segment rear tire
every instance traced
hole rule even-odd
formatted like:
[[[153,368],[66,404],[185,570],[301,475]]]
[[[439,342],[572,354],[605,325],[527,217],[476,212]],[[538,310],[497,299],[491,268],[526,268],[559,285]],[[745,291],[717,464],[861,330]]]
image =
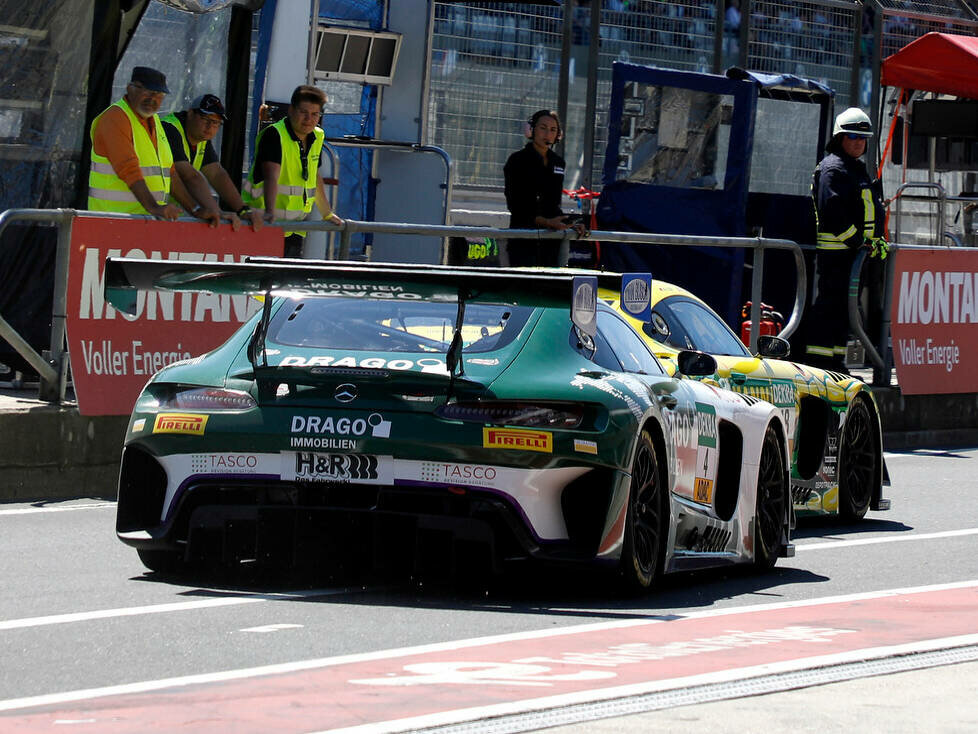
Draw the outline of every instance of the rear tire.
[[[860,399],[855,401],[848,410],[840,443],[838,464],[839,516],[847,522],[854,522],[862,519],[868,511],[880,471],[880,448],[873,416],[865,401]]]
[[[782,534],[787,510],[788,494],[788,476],[784,462],[784,455],[780,438],[773,426],[769,426],[765,434],[759,464],[753,538],[754,552],[754,564],[759,568],[768,569],[774,566],[779,555],[782,542]]]
[[[660,472],[655,447],[648,431],[642,431],[634,459],[624,534],[624,542],[620,570],[623,589],[630,593],[640,593],[648,591],[662,574],[666,547],[668,507],[666,487]]]
[[[141,561],[145,567],[152,571],[165,574],[171,574],[189,570],[183,558],[183,553],[178,551],[174,551],[151,549],[136,549]]]

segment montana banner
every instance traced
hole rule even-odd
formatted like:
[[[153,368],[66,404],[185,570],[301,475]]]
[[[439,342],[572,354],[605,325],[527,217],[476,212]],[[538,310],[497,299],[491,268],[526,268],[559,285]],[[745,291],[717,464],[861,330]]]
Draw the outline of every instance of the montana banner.
[[[899,386],[904,394],[971,393],[978,391],[978,267],[978,251],[961,248],[943,248],[930,250],[899,249],[895,255],[891,325],[892,348]]]
[[[141,389],[155,372],[170,363],[195,357],[220,345],[261,306],[252,297],[194,293],[140,292],[137,315],[131,317],[115,310],[103,300],[104,264],[107,256],[196,261],[242,262],[246,256],[282,256],[283,245],[282,229],[271,227],[256,232],[244,225],[236,233],[225,223],[215,230],[201,223],[193,223],[77,217],[72,226],[66,321],[72,380],[81,415],[124,415],[130,413]]]

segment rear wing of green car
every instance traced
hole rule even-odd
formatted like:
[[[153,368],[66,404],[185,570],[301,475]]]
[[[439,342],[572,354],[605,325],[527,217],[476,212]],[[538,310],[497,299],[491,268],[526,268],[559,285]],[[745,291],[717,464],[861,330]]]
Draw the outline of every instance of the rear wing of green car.
[[[291,260],[272,258],[249,258],[242,263],[107,258],[104,274],[104,292],[107,301],[122,313],[137,313],[137,295],[140,290],[175,291],[203,291],[220,294],[245,294],[258,295],[287,292],[315,296],[343,296],[456,302],[460,294],[466,299],[530,306],[571,306],[575,278],[594,275],[593,271],[561,269],[524,270],[520,269],[484,269],[457,267]]]

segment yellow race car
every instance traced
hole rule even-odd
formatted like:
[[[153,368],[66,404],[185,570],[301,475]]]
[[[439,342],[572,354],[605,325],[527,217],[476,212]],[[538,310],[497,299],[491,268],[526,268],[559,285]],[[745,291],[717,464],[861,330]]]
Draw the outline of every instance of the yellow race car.
[[[869,509],[888,510],[890,502],[882,496],[882,486],[890,484],[882,454],[882,438],[879,411],[869,386],[857,378],[778,358],[788,356],[789,346],[785,340],[768,336],[759,338],[759,356],[752,355],[733,331],[706,303],[681,287],[653,279],[651,321],[643,322],[630,315],[620,304],[620,293],[601,288],[599,296],[617,310],[644,339],[669,372],[674,374],[680,350],[698,350],[715,356],[718,368],[714,375],[698,378],[718,386],[766,400],[780,409],[788,428],[793,506],[798,515],[820,515],[837,514],[846,521],[860,520]]]

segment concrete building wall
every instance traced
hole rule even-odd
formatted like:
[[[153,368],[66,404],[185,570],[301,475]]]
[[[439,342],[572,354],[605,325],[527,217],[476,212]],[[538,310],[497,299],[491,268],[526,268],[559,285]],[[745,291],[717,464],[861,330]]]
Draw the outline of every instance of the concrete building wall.
[[[393,84],[383,88],[380,109],[379,139],[420,144],[422,142],[424,113],[427,107],[426,79],[429,57],[429,44],[432,10],[430,1],[423,3],[391,2],[388,29],[404,34]],[[441,157],[432,152],[401,152],[380,150],[375,153],[375,170],[378,181],[374,218],[379,221],[445,224],[445,197],[446,167]],[[436,263],[441,261],[442,238],[393,235],[374,235],[372,259],[378,261]]]

